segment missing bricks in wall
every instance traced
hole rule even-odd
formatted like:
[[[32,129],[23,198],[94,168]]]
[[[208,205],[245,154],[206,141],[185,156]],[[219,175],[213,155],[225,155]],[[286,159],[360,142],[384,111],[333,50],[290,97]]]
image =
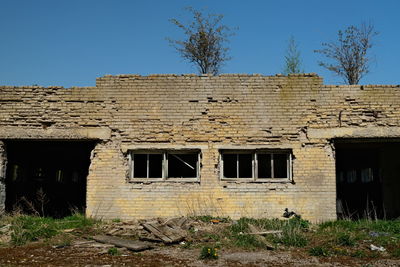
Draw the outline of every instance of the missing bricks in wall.
[[[400,137],[399,86],[337,86],[323,85],[322,78],[302,74],[297,76],[228,75],[199,77],[195,75],[107,76],[98,79],[96,87],[63,89],[12,87],[0,87],[0,139],[13,140],[82,141],[99,140],[90,157],[87,193],[87,214],[108,218],[116,216],[126,219],[154,216],[172,216],[181,215],[177,204],[193,201],[196,197],[212,192],[216,199],[223,199],[224,204],[221,209],[226,216],[237,216],[245,206],[247,216],[262,216],[265,212],[265,203],[268,203],[269,217],[277,217],[285,207],[292,207],[312,221],[336,219],[336,180],[335,165],[337,157],[332,136],[339,135],[345,138],[360,136],[370,138],[380,136],[375,146],[388,137]],[[221,179],[219,148],[227,146],[254,149],[288,148],[296,157],[292,171],[296,179],[296,184],[267,181],[249,183],[241,176],[227,186]],[[149,150],[165,150],[193,146],[201,150],[202,157],[198,162],[201,176],[195,176],[196,182],[168,182],[168,174],[162,175],[167,180],[163,182],[146,182],[134,184],[130,176],[127,150],[123,146],[135,151],[138,147]],[[193,167],[193,158],[177,155],[168,157],[160,163],[149,154],[149,165],[162,164],[148,171],[149,175],[163,170],[163,165],[176,164],[177,168],[167,168],[177,176],[193,176],[193,170],[183,162]],[[264,154],[256,163],[265,163],[260,170],[266,172],[266,168],[282,162],[277,156],[275,164]],[[343,167],[344,176],[347,167],[354,167],[345,153],[353,146],[342,145],[342,161],[349,160]],[[244,160],[238,167],[250,166],[250,160]],[[382,161],[388,162],[390,151],[381,157]],[[255,168],[251,166],[251,177],[262,179],[254,174]],[[179,170],[188,168],[187,174],[179,175]],[[396,215],[396,206],[392,203],[391,212]],[[367,143],[361,147],[373,152]],[[144,173],[143,165],[135,171]],[[371,157],[371,163],[381,162]],[[135,162],[142,162],[139,155]],[[390,173],[391,165],[385,170]],[[236,165],[230,168],[237,171]],[[248,168],[246,175],[250,176]]]

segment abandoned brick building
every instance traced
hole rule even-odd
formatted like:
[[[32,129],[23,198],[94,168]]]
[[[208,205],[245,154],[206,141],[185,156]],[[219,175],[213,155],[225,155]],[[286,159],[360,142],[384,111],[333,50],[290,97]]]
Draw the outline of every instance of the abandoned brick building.
[[[391,218],[400,216],[400,161],[397,153],[400,148],[400,85],[335,86],[323,84],[322,78],[314,74],[264,76],[228,74],[219,76],[175,75],[124,75],[99,77],[95,87],[76,87],[72,88],[25,86],[16,87],[6,86],[0,87],[0,210],[11,211],[17,209],[41,209],[48,215],[63,216],[75,209],[84,211],[86,215],[106,219],[118,218],[123,219],[207,214],[233,217],[281,217],[285,207],[312,221],[332,220],[340,216],[373,216]]]

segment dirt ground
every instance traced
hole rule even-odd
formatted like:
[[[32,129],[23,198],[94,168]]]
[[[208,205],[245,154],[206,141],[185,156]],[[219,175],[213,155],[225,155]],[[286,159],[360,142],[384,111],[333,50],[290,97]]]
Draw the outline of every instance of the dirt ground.
[[[120,249],[121,254],[112,256],[107,253],[108,248],[103,245],[95,246],[76,246],[74,245],[58,248],[40,243],[34,243],[26,246],[18,247],[0,248],[0,266],[287,266],[385,266],[389,267],[400,266],[400,260],[380,259],[370,259],[366,260],[342,256],[343,257],[312,257],[299,250],[281,251],[276,251],[262,250],[249,252],[245,252],[240,250],[224,250],[220,251],[220,257],[216,260],[198,260],[200,249],[191,248],[189,249],[178,246],[170,246],[158,247],[154,249],[141,252],[132,252]]]

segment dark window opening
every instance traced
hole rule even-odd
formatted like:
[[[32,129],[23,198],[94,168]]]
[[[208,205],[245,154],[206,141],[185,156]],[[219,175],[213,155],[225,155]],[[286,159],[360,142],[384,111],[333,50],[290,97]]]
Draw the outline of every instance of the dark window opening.
[[[149,163],[148,167],[149,173],[149,177],[160,178],[162,177],[162,169],[163,155],[161,154],[149,154]]]
[[[273,154],[274,175],[273,178],[287,178],[288,176],[288,167],[287,163],[288,161],[288,155],[286,154]]]
[[[197,167],[198,155],[196,154],[180,154],[168,153],[168,178],[196,178],[197,176]]]
[[[258,178],[270,178],[272,177],[271,166],[271,154],[259,154],[257,155],[258,163]]]
[[[137,177],[142,178],[146,178],[148,177],[147,172],[147,162],[148,154],[135,154],[134,157],[134,176]]]
[[[251,178],[252,176],[252,154],[238,154],[238,163],[239,169],[238,174],[238,178]]]
[[[95,144],[94,142],[74,141],[7,141],[6,145],[8,162],[7,166],[6,183],[6,210],[10,212],[18,209],[24,212],[44,216],[61,217],[70,215],[75,212],[85,212],[86,202],[86,180],[88,173],[90,161],[90,154]]]
[[[131,178],[139,180],[144,179],[152,179],[161,180],[179,178],[199,178],[199,157],[200,153],[197,151],[177,151],[172,152],[166,151],[131,151],[130,156],[131,174]]]
[[[162,173],[163,155],[159,153],[160,154],[134,154],[133,157],[134,166],[133,168],[134,173],[134,177],[141,178],[162,178]]]
[[[224,154],[223,157],[223,163],[224,177],[229,178],[236,178],[238,177],[237,172],[237,154]]]
[[[235,153],[235,151],[221,151],[222,171],[223,169],[222,178],[244,178],[256,180],[259,179],[268,179],[272,178],[283,179],[291,179],[291,152],[277,152],[259,151]]]
[[[227,178],[251,178],[252,176],[252,154],[250,153],[243,153],[233,154],[225,153],[227,154],[223,154],[223,159],[224,177]]]

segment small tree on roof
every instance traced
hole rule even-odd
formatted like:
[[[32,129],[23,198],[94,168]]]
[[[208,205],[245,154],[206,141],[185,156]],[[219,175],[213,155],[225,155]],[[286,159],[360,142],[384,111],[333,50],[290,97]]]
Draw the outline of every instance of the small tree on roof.
[[[359,27],[352,25],[348,27],[344,31],[338,30],[338,39],[339,40],[327,43],[322,43],[323,49],[319,50],[315,50],[315,52],[319,53],[332,60],[332,62],[324,62],[320,61],[319,65],[333,72],[344,79],[345,82],[350,85],[359,83],[360,79],[369,73],[369,64],[371,60],[370,56],[367,54],[373,45],[372,40],[378,33],[374,31],[374,25],[364,23]]]
[[[301,68],[302,63],[301,60],[301,55],[299,49],[298,51],[298,46],[293,36],[291,36],[288,42],[288,46],[286,51],[285,60],[285,65],[282,73],[286,75],[291,74],[304,72]]]
[[[227,26],[220,23],[224,16],[220,14],[209,14],[205,16],[199,11],[190,7],[186,9],[193,14],[193,21],[189,24],[184,24],[174,18],[169,20],[175,25],[182,29],[184,32],[185,37],[181,40],[176,40],[169,38],[167,38],[171,45],[177,50],[181,57],[193,64],[197,67],[200,74],[218,74],[220,71],[223,64],[227,61],[231,59],[228,55],[229,48],[225,46],[229,37],[233,35],[230,28]]]

